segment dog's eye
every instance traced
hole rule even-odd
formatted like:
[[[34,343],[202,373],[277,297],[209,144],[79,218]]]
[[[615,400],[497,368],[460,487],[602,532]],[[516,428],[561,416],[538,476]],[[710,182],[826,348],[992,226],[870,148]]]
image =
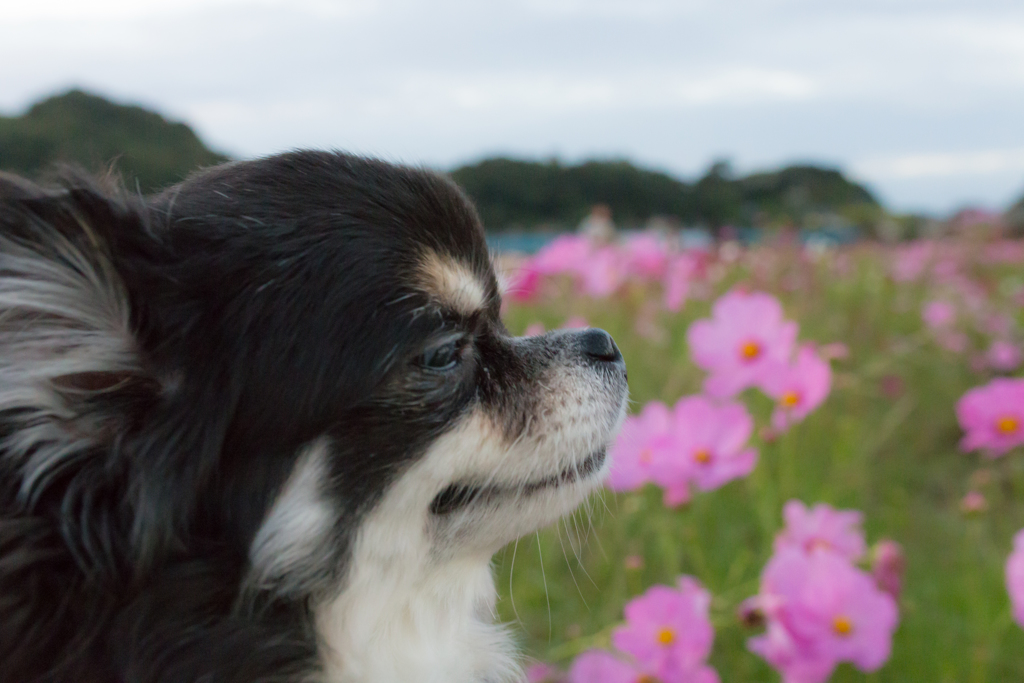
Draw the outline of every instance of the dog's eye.
[[[429,349],[420,356],[419,362],[423,367],[441,371],[453,369],[458,364],[461,359],[461,352],[463,343],[463,339],[457,339]]]

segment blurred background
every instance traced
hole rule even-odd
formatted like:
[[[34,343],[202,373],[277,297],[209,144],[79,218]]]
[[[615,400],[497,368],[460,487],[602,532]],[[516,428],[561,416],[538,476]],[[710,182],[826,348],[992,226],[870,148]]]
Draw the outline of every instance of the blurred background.
[[[475,200],[509,281],[505,322],[514,334],[592,325],[612,333],[629,365],[632,413],[611,459],[643,463],[642,439],[665,436],[637,421],[646,413],[703,397],[706,367],[696,362],[690,331],[702,325],[762,325],[754,315],[719,315],[720,303],[753,292],[799,326],[800,351],[786,371],[799,376],[805,356],[819,371],[815,408],[786,430],[775,423],[786,398],[748,387],[729,401],[747,418],[734,441],[758,450],[757,466],[713,485],[695,478],[690,502],[669,505],[655,484],[602,493],[577,514],[495,556],[500,614],[537,663],[530,681],[560,681],[590,653],[609,649],[627,604],[654,586],[675,586],[681,573],[696,578],[711,596],[702,611],[716,633],[700,656],[726,681],[777,681],[769,662],[791,683],[1021,681],[1024,673],[1024,571],[1008,584],[1004,570],[1017,534],[1016,562],[1024,568],[1024,188],[1024,7],[1022,0],[433,0],[427,3],[396,0],[0,0],[0,168],[37,177],[60,160],[122,173],[129,187],[153,193],[203,166],[301,147],[336,148],[449,172]],[[862,513],[865,552],[846,574],[872,577],[900,611],[880,641],[888,661],[866,665],[838,656],[813,677],[794,678],[780,660],[751,653],[770,613],[749,608],[780,538],[791,532],[781,513],[790,500]],[[966,443],[982,430],[999,432],[1007,448],[996,453]],[[963,418],[965,402],[988,400],[993,413],[976,424]],[[684,473],[699,471],[682,450],[666,453]]]
[[[338,148],[452,172],[478,202],[488,230],[528,250],[541,243],[521,236],[575,227],[600,203],[619,227],[673,226],[691,229],[695,241],[723,234],[752,242],[783,228],[834,242],[875,237],[892,240],[978,229],[1021,230],[1024,209],[1024,6],[1017,0],[706,0],[525,0],[500,2],[375,0],[37,0],[31,3],[2,0],[0,49],[0,168],[34,174],[60,159],[104,169],[110,162],[145,193],[174,182],[196,167],[299,147]]]

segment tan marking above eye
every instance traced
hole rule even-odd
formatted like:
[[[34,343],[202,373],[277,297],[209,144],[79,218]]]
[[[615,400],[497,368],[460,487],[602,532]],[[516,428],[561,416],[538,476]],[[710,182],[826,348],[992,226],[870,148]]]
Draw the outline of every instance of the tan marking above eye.
[[[428,250],[423,257],[418,270],[421,285],[429,297],[454,310],[465,315],[472,315],[484,309],[487,302],[487,286],[468,266],[449,256]]]

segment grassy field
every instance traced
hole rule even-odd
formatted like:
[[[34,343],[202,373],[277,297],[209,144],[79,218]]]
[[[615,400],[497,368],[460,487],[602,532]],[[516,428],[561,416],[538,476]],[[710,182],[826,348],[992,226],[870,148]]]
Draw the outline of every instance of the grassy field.
[[[736,284],[772,293],[781,299],[788,317],[800,323],[800,340],[847,345],[849,357],[833,361],[833,390],[823,406],[776,441],[754,434],[761,457],[753,474],[715,491],[697,494],[688,506],[673,510],[663,506],[658,488],[617,495],[605,490],[574,517],[506,549],[496,557],[501,616],[513,624],[531,657],[565,666],[583,649],[608,646],[609,630],[621,621],[623,604],[654,584],[672,584],[680,573],[695,575],[713,593],[712,618],[717,634],[710,662],[725,682],[780,680],[778,674],[744,645],[758,631],[741,625],[735,613],[739,602],[757,592],[760,571],[771,554],[773,536],[782,525],[781,506],[791,498],[862,510],[869,544],[883,537],[897,540],[905,550],[907,566],[892,657],[880,671],[866,675],[842,663],[832,681],[1024,682],[1024,632],[1013,622],[1002,571],[1014,532],[1024,526],[1024,462],[1018,449],[995,461],[957,450],[962,434],[953,410],[960,395],[994,376],[976,360],[990,339],[968,320],[976,300],[959,298],[957,279],[925,277],[898,283],[889,275],[893,254],[874,246],[810,256],[795,250],[765,248],[742,253],[730,263],[715,261],[679,314],[652,308],[657,292],[648,285],[630,286],[603,300],[574,295],[568,282],[561,282],[534,303],[510,305],[505,319],[516,334],[538,320],[553,329],[575,315],[613,334],[627,362],[633,413],[655,398],[671,405],[683,395],[699,392],[704,373],[691,363],[684,333],[693,320],[708,316],[713,299]],[[963,245],[955,260],[958,272],[984,294],[986,307],[1008,313],[1019,331],[1024,273],[1019,263],[999,263],[980,257],[980,247]],[[962,305],[961,327],[970,343],[962,353],[943,349],[922,320],[922,304],[939,295]],[[761,429],[769,423],[770,400],[754,390],[742,395]],[[988,511],[965,515],[959,502],[970,489],[980,491],[988,501]]]

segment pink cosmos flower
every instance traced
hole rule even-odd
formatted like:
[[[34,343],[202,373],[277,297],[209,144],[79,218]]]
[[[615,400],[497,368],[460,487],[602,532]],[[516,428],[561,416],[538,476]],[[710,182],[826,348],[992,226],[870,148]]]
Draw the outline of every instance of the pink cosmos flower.
[[[625,266],[618,250],[612,246],[604,246],[593,252],[587,261],[583,263],[579,271],[581,278],[581,288],[583,293],[594,298],[603,298],[612,294],[624,283],[626,276]]]
[[[969,491],[962,498],[959,505],[960,511],[966,515],[979,514],[985,512],[988,508],[988,502],[984,495],[978,491]]]
[[[795,363],[777,365],[767,371],[761,385],[767,395],[776,400],[776,406],[771,419],[773,428],[779,432],[785,431],[791,425],[802,420],[822,403],[829,394],[831,383],[831,369],[829,363],[820,358],[812,345],[804,345],[799,349]]]
[[[891,649],[891,638],[898,621],[898,611],[892,597],[879,589],[869,575],[853,566],[846,558],[831,552],[806,553],[796,548],[782,548],[769,562],[762,575],[761,599],[769,618],[769,632],[748,642],[749,647],[782,670],[786,680],[818,683],[825,680],[837,662],[849,661],[863,671],[875,671],[888,659]]]
[[[809,509],[800,501],[795,499],[787,502],[783,509],[783,517],[787,525],[776,537],[774,544],[775,551],[780,552],[788,548],[794,548],[806,553],[822,550],[831,552],[851,561],[856,561],[865,554],[866,544],[861,527],[863,514],[854,510],[836,510],[827,504],[819,503]]]
[[[644,683],[644,678],[651,679],[647,675],[640,671],[630,664],[603,650],[590,650],[579,655],[574,661],[568,673],[568,683]]]
[[[784,683],[821,683],[827,680],[836,666],[836,662],[822,652],[804,643],[798,642],[782,623],[773,620],[768,622],[765,633],[748,640],[748,649],[759,655],[780,672]]]
[[[738,290],[733,290],[720,298],[713,306],[711,319],[698,320],[689,327],[687,338],[695,364],[711,373],[704,386],[706,392],[716,398],[731,397],[744,389],[761,383],[767,371],[775,365],[788,362],[791,356],[798,329],[796,323],[784,319],[782,309],[777,299],[765,293],[748,293]]]
[[[642,569],[645,564],[643,556],[634,554],[625,556],[623,563],[626,569],[634,571]]]
[[[517,302],[528,302],[535,298],[539,291],[541,282],[541,272],[529,261],[517,268],[509,275],[506,288],[505,295],[510,299]]]
[[[988,245],[985,251],[985,257],[989,262],[996,263],[1021,263],[1024,259],[1024,245],[1015,241],[1003,240]]]
[[[743,404],[733,402],[719,405],[700,395],[682,398],[674,407],[671,439],[667,447],[654,453],[650,470],[652,479],[665,490],[665,504],[672,506],[687,502],[690,496],[690,482],[705,491],[715,489],[732,480],[749,474],[757,464],[757,449],[745,448],[753,430],[753,421]]]
[[[651,465],[655,458],[672,447],[672,436],[673,423],[670,411],[663,403],[655,401],[647,404],[639,415],[627,417],[611,450],[611,462],[610,473],[606,482],[608,487],[615,491],[630,491],[638,489],[651,480]]]
[[[969,390],[957,403],[956,412],[959,421],[966,434],[960,443],[960,448],[965,451],[984,449],[993,458],[1024,442],[1024,379],[996,378],[986,385]]]
[[[558,237],[543,248],[531,260],[528,266],[543,275],[578,274],[594,248],[588,238],[578,235],[566,234]]]
[[[527,327],[522,335],[528,337],[533,336],[537,336],[541,335],[545,333],[545,327],[543,323],[539,322],[534,322],[527,326]]]
[[[871,573],[877,586],[883,591],[892,596],[894,600],[898,600],[901,592],[902,584],[906,563],[901,545],[892,539],[884,539],[877,542],[871,551]]]
[[[569,318],[562,324],[561,329],[583,329],[589,327],[589,324],[587,320],[581,316],[576,315]]]
[[[664,289],[664,305],[667,310],[677,313],[682,307],[689,295],[691,282],[695,277],[699,269],[699,261],[690,254],[680,254],[671,260],[666,269],[663,283]]]
[[[986,353],[986,360],[989,366],[994,370],[1007,372],[1016,369],[1021,363],[1022,357],[1019,348],[1010,342],[1003,340],[995,340]]]
[[[883,395],[887,398],[894,400],[902,396],[905,390],[905,383],[900,376],[893,374],[885,374],[880,381],[880,389]]]
[[[678,589],[665,586],[654,586],[642,595],[627,603],[624,610],[626,623],[612,632],[612,643],[617,649],[631,656],[644,670],[652,672],[661,680],[693,680],[686,674],[701,669],[710,652],[715,634],[709,620],[710,594],[693,578],[684,576],[679,579]]]
[[[652,673],[637,665],[626,662],[603,650],[590,650],[578,656],[570,669],[567,679],[568,683],[720,683],[716,671],[709,666],[701,666],[689,671],[670,672],[668,676],[656,679]]]
[[[542,662],[536,662],[527,667],[526,672],[526,677],[527,683],[557,683],[563,680],[563,674],[558,668],[550,664]]]
[[[894,280],[904,282],[918,279],[923,273],[933,256],[933,245],[926,242],[918,242],[899,249],[894,252],[895,259],[892,265],[892,276]]]
[[[1024,629],[1024,528],[1013,537],[1013,550],[1006,561],[1005,573],[1007,588],[1010,597],[1014,620]]]
[[[642,280],[656,281],[662,278],[665,273],[669,260],[669,253],[662,241],[656,234],[648,232],[630,238],[623,247],[624,266],[629,275]]]
[[[925,304],[922,311],[922,317],[927,325],[935,330],[945,329],[953,323],[956,317],[956,310],[952,304],[943,300],[932,300]]]

